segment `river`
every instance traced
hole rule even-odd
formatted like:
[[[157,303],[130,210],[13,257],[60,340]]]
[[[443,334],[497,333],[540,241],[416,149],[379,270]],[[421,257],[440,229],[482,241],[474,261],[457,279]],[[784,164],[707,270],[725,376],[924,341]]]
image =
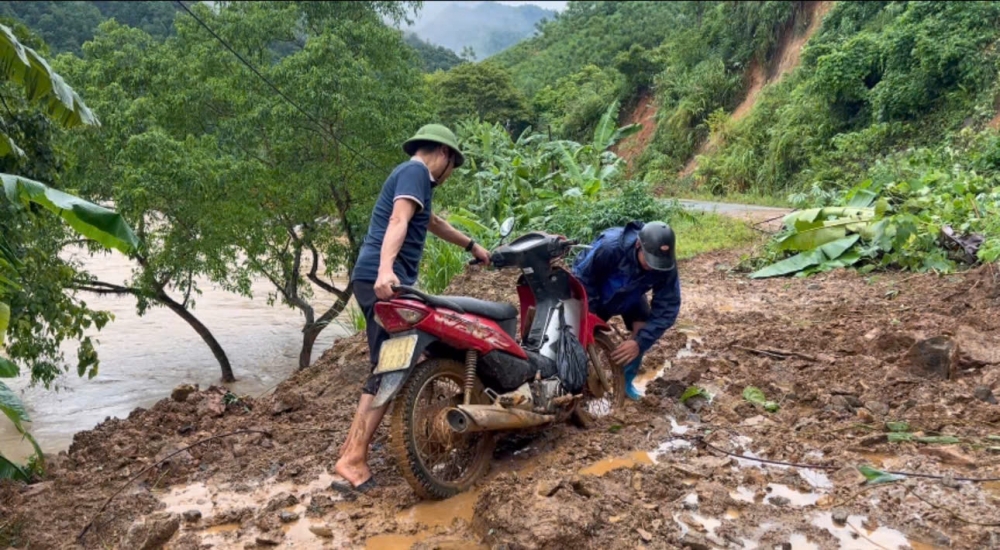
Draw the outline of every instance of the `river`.
[[[21,395],[32,421],[28,426],[46,454],[67,450],[75,433],[90,428],[109,417],[125,418],[136,407],[147,407],[168,396],[173,388],[182,383],[200,384],[202,390],[212,384],[226,386],[239,395],[261,395],[271,390],[297,368],[304,317],[300,311],[278,303],[267,305],[267,294],[275,288],[264,279],[252,286],[253,299],[226,292],[206,281],[200,281],[201,293],[192,312],[210,329],[227,353],[237,379],[234,384],[221,384],[220,368],[210,351],[193,329],[177,315],[162,307],[151,308],[142,318],[136,314],[135,301],[131,297],[79,295],[92,309],[110,311],[116,318],[101,331],[91,330],[100,359],[99,374],[92,380],[76,376],[75,368],[58,378],[55,386],[47,391],[41,384],[30,388],[28,376],[4,381]],[[127,258],[117,252],[90,257],[73,251],[89,271],[105,282],[122,283],[129,279],[133,266]],[[7,419],[0,421],[0,451],[9,458],[22,461],[31,454],[31,446],[21,439]],[[321,333],[313,352],[314,361],[338,338],[350,333],[345,315]],[[314,288],[317,311],[332,304],[335,299],[326,292]],[[74,341],[64,343],[63,350],[68,361],[76,358],[76,345]],[[342,276],[337,282],[341,289],[345,282]]]

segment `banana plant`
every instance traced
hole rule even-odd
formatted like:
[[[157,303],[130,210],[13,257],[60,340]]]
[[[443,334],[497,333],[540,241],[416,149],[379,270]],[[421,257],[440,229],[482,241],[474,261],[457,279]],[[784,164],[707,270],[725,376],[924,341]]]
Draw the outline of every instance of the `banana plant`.
[[[13,174],[0,174],[3,190],[0,196],[16,208],[27,209],[29,204],[38,205],[58,216],[82,236],[127,254],[137,252],[141,243],[134,232],[116,212],[33,180]],[[21,87],[27,99],[65,128],[101,125],[97,119],[75,91],[69,87],[38,53],[20,43],[9,27],[0,24],[0,78]],[[0,232],[0,378],[12,378],[20,375],[18,366],[2,354],[12,315],[11,307],[3,300],[6,294],[20,290],[19,275],[20,261],[4,235]],[[31,443],[40,465],[44,465],[43,451],[24,425],[31,422],[24,405],[10,387],[0,380],[0,412],[10,420],[20,434]],[[10,478],[28,481],[31,472],[0,455],[0,478]],[[7,135],[0,130],[0,156],[25,156],[24,151]]]

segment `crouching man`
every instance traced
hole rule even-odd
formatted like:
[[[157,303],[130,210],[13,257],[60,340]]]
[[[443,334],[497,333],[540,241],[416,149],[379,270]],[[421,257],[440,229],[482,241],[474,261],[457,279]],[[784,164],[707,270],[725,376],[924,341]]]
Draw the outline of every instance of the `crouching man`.
[[[625,365],[626,393],[630,399],[637,400],[642,397],[633,384],[645,353],[677,319],[681,302],[680,284],[676,266],[675,236],[670,226],[662,222],[646,223],[635,221],[625,226],[607,229],[592,244],[592,248],[575,262],[573,270],[587,290],[590,311],[606,321],[617,315],[621,316],[632,336],[613,351],[611,358],[617,366]],[[651,301],[644,296],[651,290],[653,295]]]

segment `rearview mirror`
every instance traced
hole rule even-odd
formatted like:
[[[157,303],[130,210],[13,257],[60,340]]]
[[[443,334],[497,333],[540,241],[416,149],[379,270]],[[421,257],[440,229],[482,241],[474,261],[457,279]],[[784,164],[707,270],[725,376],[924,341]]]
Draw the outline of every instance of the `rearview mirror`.
[[[515,221],[514,217],[509,217],[501,224],[500,231],[501,237],[505,239],[512,233]]]

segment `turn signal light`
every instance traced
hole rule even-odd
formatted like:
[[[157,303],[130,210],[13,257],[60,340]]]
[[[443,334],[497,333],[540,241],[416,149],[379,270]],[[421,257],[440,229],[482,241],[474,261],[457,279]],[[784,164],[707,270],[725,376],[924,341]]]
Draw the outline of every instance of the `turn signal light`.
[[[388,302],[375,303],[375,319],[378,325],[388,332],[393,333],[408,330],[427,316],[427,311],[415,308]]]
[[[410,324],[416,324],[426,316],[425,312],[407,308],[398,307],[394,309],[398,315],[405,321]]]

